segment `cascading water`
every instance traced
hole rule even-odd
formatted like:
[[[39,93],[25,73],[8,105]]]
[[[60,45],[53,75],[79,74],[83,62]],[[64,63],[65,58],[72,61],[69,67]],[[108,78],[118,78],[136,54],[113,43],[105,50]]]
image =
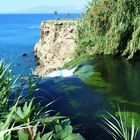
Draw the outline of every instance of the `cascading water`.
[[[47,77],[68,77],[73,76],[74,73],[78,67],[75,67],[73,68],[69,70],[70,69],[66,69],[58,70],[54,71],[46,76]]]

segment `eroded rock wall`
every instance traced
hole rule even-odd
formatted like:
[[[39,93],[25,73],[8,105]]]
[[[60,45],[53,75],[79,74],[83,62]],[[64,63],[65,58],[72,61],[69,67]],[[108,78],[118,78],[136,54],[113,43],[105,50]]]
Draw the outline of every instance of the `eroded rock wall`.
[[[54,21],[43,21],[41,25],[41,33],[39,42],[35,45],[35,49],[34,50],[36,58],[37,56],[38,61],[38,65],[35,70],[34,73],[34,75],[43,76],[47,74],[52,71],[56,70],[56,69],[61,67],[65,64],[64,63],[69,61],[72,59],[74,51],[75,51],[76,44],[75,43],[76,25],[76,21],[71,21],[73,20],[67,21],[60,20],[56,20]]]

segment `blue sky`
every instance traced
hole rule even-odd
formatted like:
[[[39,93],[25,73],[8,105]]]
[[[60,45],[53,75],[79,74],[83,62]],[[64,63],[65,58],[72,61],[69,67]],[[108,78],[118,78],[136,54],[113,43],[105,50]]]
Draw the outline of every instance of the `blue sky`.
[[[82,12],[84,10],[85,4],[86,6],[89,0],[0,0],[0,13],[53,13],[54,11],[58,11],[60,13],[66,13],[64,12],[75,13]]]

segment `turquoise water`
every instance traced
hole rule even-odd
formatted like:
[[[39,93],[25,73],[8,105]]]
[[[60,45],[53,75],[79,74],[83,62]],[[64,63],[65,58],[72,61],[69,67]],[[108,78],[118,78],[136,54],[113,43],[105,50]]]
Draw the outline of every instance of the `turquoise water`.
[[[13,73],[17,74],[26,75],[27,75],[32,72],[30,70],[35,68],[35,62],[33,54],[34,47],[35,43],[37,43],[39,39],[40,31],[39,32],[40,28],[41,21],[46,20],[56,19],[56,16],[53,14],[0,14],[0,55],[1,59],[4,55],[6,57],[6,61],[8,62],[12,60],[14,61],[13,64],[15,67]],[[57,16],[61,19],[66,18],[72,19],[77,18],[81,17],[80,16],[80,14],[71,14],[69,15],[61,14]],[[28,55],[25,57],[21,56],[25,53]]]

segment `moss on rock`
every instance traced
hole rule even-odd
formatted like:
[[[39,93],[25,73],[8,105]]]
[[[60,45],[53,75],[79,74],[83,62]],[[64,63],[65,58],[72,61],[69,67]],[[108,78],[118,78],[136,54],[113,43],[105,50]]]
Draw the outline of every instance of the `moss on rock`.
[[[86,54],[79,56],[73,58],[72,60],[67,63],[66,62],[63,68],[71,68],[80,64],[84,62],[93,58],[93,56],[89,55],[84,55]]]

